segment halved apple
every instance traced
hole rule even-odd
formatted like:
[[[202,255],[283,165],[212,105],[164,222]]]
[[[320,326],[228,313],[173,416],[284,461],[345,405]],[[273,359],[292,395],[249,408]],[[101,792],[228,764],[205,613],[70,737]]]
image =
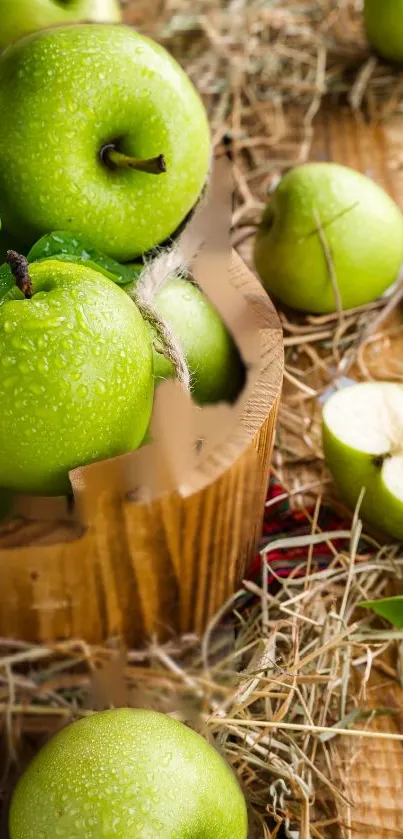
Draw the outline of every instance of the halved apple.
[[[403,539],[403,385],[387,382],[356,383],[334,393],[324,405],[322,427],[325,459],[340,493],[346,504],[354,509],[363,487],[365,492],[360,510],[360,516],[370,524],[398,540]]]

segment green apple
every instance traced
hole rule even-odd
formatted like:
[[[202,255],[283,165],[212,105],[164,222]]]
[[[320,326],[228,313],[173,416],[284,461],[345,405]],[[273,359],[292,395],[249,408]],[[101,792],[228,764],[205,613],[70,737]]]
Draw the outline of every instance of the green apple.
[[[295,309],[315,313],[324,313],[337,311],[337,285],[342,307],[346,309],[360,306],[376,299],[396,280],[403,258],[403,215],[392,199],[373,181],[357,171],[334,163],[308,163],[292,169],[282,178],[267,207],[256,237],[254,255],[256,268],[267,291],[283,303]],[[337,282],[331,280],[333,271]]]
[[[6,261],[7,255],[8,250],[13,249],[17,249],[17,242],[5,231],[3,223],[0,229],[0,265]],[[0,214],[1,212],[1,198],[0,200]]]
[[[325,459],[343,499],[351,508],[355,507],[361,492],[365,488],[360,514],[368,523],[397,539],[403,539],[403,385],[385,382],[372,382],[352,385],[334,393],[325,404],[323,411],[323,442]]]
[[[119,22],[121,18],[119,0],[0,0],[0,50],[8,44],[30,33],[56,25],[82,21],[107,22]]]
[[[190,282],[180,279],[172,279],[156,294],[155,305],[158,313],[170,327],[182,347],[191,375],[192,394],[195,401],[200,404],[222,401],[234,401],[239,394],[243,384],[243,366],[236,345],[215,308],[197,286]],[[174,370],[170,361],[154,348],[154,373],[156,381],[174,376]]]
[[[94,247],[121,262],[128,262],[171,236],[197,201],[205,183],[210,164],[211,140],[207,116],[199,95],[184,71],[163,47],[124,25],[83,24],[51,29],[27,37],[8,48],[0,59],[0,175],[1,217],[7,234],[16,237],[23,253],[44,234],[57,230],[80,232]]]
[[[68,473],[70,469],[133,450],[140,445],[150,420],[153,397],[152,350],[149,332],[136,306],[118,285],[84,265],[48,260],[31,264],[23,282],[19,279],[19,299],[10,299],[5,282],[5,294],[0,309],[0,487],[18,492],[46,495],[62,494],[70,491]]]
[[[386,59],[398,62],[403,62],[403,0],[365,0],[364,5],[364,17],[365,27],[369,42],[376,52]]]
[[[247,839],[247,815],[245,802],[234,774],[219,753],[201,736],[169,716],[149,710],[123,708],[98,713],[71,724],[60,731],[43,747],[19,780],[12,796],[9,815],[9,839],[115,839],[239,839]]]

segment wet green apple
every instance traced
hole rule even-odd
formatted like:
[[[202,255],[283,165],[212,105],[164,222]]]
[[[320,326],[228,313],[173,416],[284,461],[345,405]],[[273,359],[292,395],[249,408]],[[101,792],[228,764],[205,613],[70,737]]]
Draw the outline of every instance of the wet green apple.
[[[171,236],[197,201],[205,183],[210,163],[211,141],[207,116],[199,95],[184,71],[163,47],[127,26],[107,24],[83,24],[46,30],[21,40],[6,50],[0,59],[0,177],[1,217],[8,235],[15,238],[24,254],[43,234],[58,230],[80,232],[94,247],[121,262],[128,262]]]
[[[236,345],[216,309],[197,286],[190,282],[180,279],[171,279],[158,293],[155,300],[155,305],[158,312],[169,326],[181,345],[190,371],[192,394],[194,400],[200,404],[235,400],[243,385],[243,366]],[[156,381],[174,376],[174,370],[171,363],[154,346],[154,373]]]
[[[167,715],[148,710],[134,709],[117,709],[96,714],[67,726],[53,737],[36,756],[19,781],[13,793],[9,816],[9,839],[145,839],[247,839],[247,813],[244,799],[234,774],[219,753],[199,735]]]
[[[365,492],[359,513],[365,521],[397,539],[403,539],[403,385],[386,382],[372,382],[351,385],[333,394],[325,404],[323,412],[323,442],[326,461],[342,497],[353,510],[364,487]]]
[[[0,229],[0,266],[6,261],[7,255],[7,251],[10,249],[17,249],[17,244],[16,240],[11,237],[4,228],[3,223]],[[0,211],[1,213],[1,206]]]
[[[364,5],[364,19],[366,32],[371,45],[378,54],[386,59],[398,62],[403,62],[403,0],[365,0]]]
[[[52,26],[81,21],[108,22],[119,22],[121,18],[119,0],[0,0],[0,50],[8,44],[30,33]]]
[[[272,294],[281,302],[295,309],[315,313],[335,312],[338,306],[336,286],[344,309],[360,306],[376,299],[396,280],[403,260],[403,216],[399,208],[384,190],[368,177],[350,168],[332,163],[309,163],[292,169],[283,177],[268,204],[255,240],[254,258],[257,271],[267,291]]]
[[[46,495],[62,494],[70,491],[68,476],[69,469],[133,450],[140,445],[150,420],[153,396],[152,351],[149,333],[137,307],[117,284],[85,265],[48,260],[29,265],[29,279],[16,299],[11,299],[6,285],[0,311],[0,486],[18,492]]]

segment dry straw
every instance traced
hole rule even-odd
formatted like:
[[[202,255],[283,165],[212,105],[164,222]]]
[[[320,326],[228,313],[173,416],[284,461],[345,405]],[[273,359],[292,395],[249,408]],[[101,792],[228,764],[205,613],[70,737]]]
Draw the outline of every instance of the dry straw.
[[[259,581],[248,581],[210,625],[203,639],[184,637],[161,646],[154,641],[143,651],[120,650],[118,643],[92,649],[78,639],[48,648],[0,640],[0,710],[3,725],[1,790],[4,794],[21,766],[59,725],[98,708],[124,704],[148,706],[169,712],[210,736],[237,771],[250,806],[252,838],[327,839],[354,836],[354,811],[346,778],[352,753],[345,744],[355,742],[355,756],[364,739],[386,737],[373,726],[374,716],[388,718],[396,711],[375,701],[371,679],[377,677],[387,687],[401,684],[401,654],[403,635],[358,607],[360,601],[381,596],[403,578],[402,548],[367,537],[363,545],[359,516],[345,516],[346,531],[321,532],[318,516],[325,502],[345,514],[325,471],[320,443],[319,398],[351,371],[365,378],[386,376],[403,382],[403,362],[387,349],[402,332],[401,323],[390,318],[403,292],[399,286],[389,298],[344,314],[302,317],[282,312],[286,353],[285,384],[273,467],[285,493],[267,503],[274,517],[282,499],[302,511],[309,525],[305,533],[261,547],[262,574]],[[403,111],[403,77],[369,54],[361,28],[359,1],[237,0],[154,0],[126,2],[126,18],[164,42],[179,58],[197,84],[209,110],[217,156],[231,145],[236,193],[233,217],[233,241],[248,258],[251,240],[268,192],[284,169],[308,158],[315,138],[314,120],[330,94],[334,105],[343,100],[375,120]],[[305,557],[289,578],[267,585],[271,550],[305,548]],[[318,568],[313,548],[322,542],[329,552],[325,567]]]
[[[16,767],[52,732],[70,720],[100,708],[126,704],[150,707],[168,712],[211,737],[237,771],[249,803],[251,815],[251,836],[276,836],[275,825],[283,825],[286,837],[326,837],[340,835],[340,818],[351,806],[349,792],[342,784],[342,753],[338,747],[342,738],[381,738],[387,736],[371,729],[372,716],[394,713],[386,708],[371,709],[369,679],[371,668],[391,684],[400,678],[395,665],[384,665],[384,651],[402,643],[403,632],[379,627],[374,618],[356,606],[360,600],[384,594],[390,580],[402,576],[403,558],[397,548],[369,544],[368,554],[356,553],[362,529],[356,517],[351,530],[286,538],[261,549],[263,568],[267,567],[271,551],[305,545],[308,549],[320,541],[329,544],[334,554],[326,569],[317,571],[313,562],[309,576],[297,576],[306,562],[288,579],[269,589],[265,572],[260,584],[245,581],[244,587],[212,622],[200,644],[193,636],[171,641],[162,647],[153,641],[144,651],[123,651],[112,644],[104,648],[90,648],[78,640],[48,647],[1,642],[0,710],[3,715],[3,790],[10,784]]]

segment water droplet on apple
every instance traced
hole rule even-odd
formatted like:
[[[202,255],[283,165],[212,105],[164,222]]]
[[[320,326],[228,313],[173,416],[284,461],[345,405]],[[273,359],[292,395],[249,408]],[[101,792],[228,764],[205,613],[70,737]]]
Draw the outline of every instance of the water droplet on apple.
[[[87,386],[81,384],[78,390],[78,394],[81,398],[85,398],[88,394],[88,390]]]
[[[61,345],[62,349],[69,351],[69,350],[73,349],[74,345],[74,343],[71,339],[67,338],[62,340]]]
[[[11,344],[13,348],[18,349],[25,349],[25,342],[24,338],[17,335],[11,339]]]
[[[79,325],[84,333],[88,334],[92,334],[92,332],[91,328],[90,328],[85,315],[83,311],[79,309],[76,313],[76,317],[78,325]]]
[[[13,322],[9,320],[5,320],[3,326],[4,332],[9,333],[11,333],[12,332],[14,327]]]
[[[65,317],[61,316],[59,317],[49,317],[44,319],[41,324],[42,328],[47,329],[51,329],[60,327],[64,322],[65,321]]]
[[[2,383],[4,388],[6,389],[10,389],[16,384],[18,380],[17,376],[13,375],[5,378]]]
[[[43,386],[41,386],[34,382],[29,382],[28,388],[30,392],[36,395],[40,396],[45,389]]]
[[[30,372],[30,366],[25,359],[18,364],[18,368],[19,370],[22,374],[26,374]]]
[[[37,360],[37,365],[36,365],[38,372],[42,373],[46,373],[48,370],[48,363],[47,359],[43,358],[41,358]]]
[[[13,357],[7,356],[3,356],[1,360],[1,362],[2,366],[7,368],[12,366],[16,364],[16,359]]]
[[[64,356],[56,356],[55,359],[55,364],[58,369],[64,369],[68,366],[68,362]]]

